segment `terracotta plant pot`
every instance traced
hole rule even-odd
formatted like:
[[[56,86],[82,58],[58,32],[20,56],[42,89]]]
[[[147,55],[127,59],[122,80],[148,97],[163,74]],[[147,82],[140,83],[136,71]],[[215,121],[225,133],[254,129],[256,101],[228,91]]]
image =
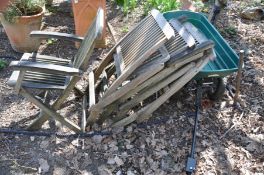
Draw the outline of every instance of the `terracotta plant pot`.
[[[72,5],[74,16],[75,26],[76,34],[80,36],[84,36],[96,15],[98,8],[100,7],[104,9],[106,15],[106,0],[70,0],[72,1]],[[106,26],[104,26],[102,38],[101,39],[97,41],[97,43],[95,47],[99,48],[102,47],[106,47],[105,37],[106,31]]]
[[[44,14],[43,8],[41,8],[41,12],[38,14],[30,16],[20,16],[16,17],[15,22],[13,23],[8,22],[4,17],[4,16],[1,12],[0,15],[0,19],[6,33],[13,49],[18,52],[32,52],[37,51],[41,41],[38,39],[32,38],[30,37],[30,33],[34,30],[40,30],[41,26],[42,19]]]

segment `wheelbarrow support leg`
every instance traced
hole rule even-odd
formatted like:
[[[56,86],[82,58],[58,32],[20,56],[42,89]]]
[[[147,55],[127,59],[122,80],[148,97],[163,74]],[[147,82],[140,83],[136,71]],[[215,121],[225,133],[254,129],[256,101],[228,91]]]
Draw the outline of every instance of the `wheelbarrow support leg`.
[[[196,143],[196,134],[198,126],[198,117],[201,105],[202,93],[202,80],[198,80],[197,82],[196,99],[195,104],[196,108],[195,115],[195,121],[193,130],[191,150],[190,155],[188,157],[186,165],[186,171],[187,175],[190,175],[195,171],[196,167],[195,153]]]

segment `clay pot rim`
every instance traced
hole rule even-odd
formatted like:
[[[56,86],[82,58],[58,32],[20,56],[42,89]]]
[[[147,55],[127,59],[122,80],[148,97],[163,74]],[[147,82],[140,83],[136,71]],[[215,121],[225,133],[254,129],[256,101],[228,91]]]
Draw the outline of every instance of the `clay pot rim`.
[[[38,14],[32,15],[18,16],[17,16],[14,18],[20,19],[23,18],[21,19],[34,18],[36,17],[36,18],[40,16],[44,15],[44,11],[43,7],[39,6],[38,6],[41,10]]]

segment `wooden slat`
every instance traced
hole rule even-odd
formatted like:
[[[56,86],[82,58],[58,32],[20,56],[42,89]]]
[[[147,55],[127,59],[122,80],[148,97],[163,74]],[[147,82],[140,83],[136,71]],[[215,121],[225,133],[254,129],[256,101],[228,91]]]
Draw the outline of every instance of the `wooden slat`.
[[[121,88],[114,92],[110,95],[103,98],[95,105],[93,107],[90,111],[91,111],[88,121],[90,124],[95,122],[98,117],[99,113],[103,112],[103,108],[115,101],[132,89],[143,82],[144,81],[158,72],[164,67],[164,64],[160,64],[158,65],[157,65],[140,76],[136,78],[132,81],[121,87]]]
[[[167,91],[161,96],[153,102],[149,104],[143,108],[136,112],[130,116],[123,119],[113,124],[112,127],[122,127],[129,124],[134,121],[136,120],[139,122],[141,122],[149,118],[154,111],[161,105],[164,103],[174,94],[180,89],[188,82],[208,63],[209,59],[209,57],[202,59],[196,66],[196,68],[190,70],[183,76],[172,85],[171,86],[169,90]]]
[[[20,71],[16,82],[15,89],[16,93],[19,94],[21,87],[22,83],[25,73],[25,71]]]
[[[15,70],[23,70],[28,71],[26,70],[33,71],[47,73],[53,73],[57,74],[60,73],[66,75],[76,76],[80,76],[82,73],[82,71],[78,69],[64,66],[49,64],[40,63],[36,62],[24,61],[13,61],[10,63],[10,67],[11,67]]]
[[[79,126],[58,114],[54,109],[50,108],[40,101],[35,97],[29,93],[26,89],[22,88],[21,89],[20,94],[27,98],[28,100],[36,105],[51,117],[53,117],[61,123],[66,126],[73,131],[78,133],[82,130],[81,129]]]
[[[121,50],[121,48],[119,45],[116,49],[116,54],[113,55],[114,57],[115,64],[117,76],[118,77],[121,75],[125,67],[123,58]]]
[[[165,40],[165,39],[157,43],[149,51],[145,53],[138,59],[132,64],[124,70],[124,73],[118,77],[116,81],[114,81],[110,88],[106,91],[105,96],[107,96],[111,94],[125,81],[128,76],[130,76],[133,71],[138,67],[153,53],[163,44],[164,44]]]
[[[95,93],[94,78],[94,74],[92,70],[89,74],[89,107],[91,107],[96,103],[95,98]]]
[[[30,37],[40,38],[45,39],[52,38],[66,40],[77,42],[82,42],[84,38],[73,34],[62,33],[58,32],[54,32],[40,31],[34,31],[30,33]]]
[[[168,85],[180,77],[193,68],[194,68],[195,64],[194,63],[190,63],[183,68],[179,70],[178,70],[169,76],[164,78],[162,81],[156,83],[156,84],[145,89],[138,94],[133,97],[133,99],[132,99],[123,105],[119,108],[121,112],[121,116],[125,113],[130,109],[138,104],[142,101],[149,97],[160,90]]]
[[[185,22],[183,25],[192,35],[199,43],[203,43],[204,42],[209,40],[205,37],[205,35],[200,32],[194,25],[189,22]]]
[[[169,21],[170,23],[173,27],[184,40],[187,43],[188,47],[194,47],[195,45],[195,41],[194,39],[185,28],[177,19],[173,19]]]
[[[52,109],[57,110],[59,109],[61,105],[68,97],[70,93],[74,88],[76,84],[80,79],[80,77],[73,77],[69,83],[63,90],[62,95],[56,99],[52,106]],[[38,118],[34,121],[33,122],[27,129],[30,130],[35,130],[40,129],[43,124],[49,119],[49,117],[45,112],[41,112]]]
[[[131,76],[136,77],[142,74],[148,70],[152,67],[158,64],[164,63],[170,59],[170,56],[168,52],[164,46],[163,46],[159,48],[159,52],[162,54],[160,56],[155,58],[156,59],[150,58],[148,58],[152,60],[144,64],[135,70]]]
[[[51,56],[43,55],[37,54],[39,53],[34,54],[28,53],[24,53],[21,59],[21,61],[24,60],[29,60],[34,58],[36,62],[37,60],[38,62],[38,58],[40,60],[44,60],[51,61],[67,65],[67,64],[69,65],[71,64],[71,60],[69,60],[61,58]]]
[[[184,59],[186,59],[192,56],[197,54],[214,47],[214,42],[210,40],[205,42],[204,42],[196,46],[195,49],[190,49],[180,53],[174,55],[170,54],[171,58],[168,62],[167,64],[168,66],[175,65],[177,62],[177,60]]]
[[[147,17],[143,19],[140,23],[137,24],[134,29],[129,32],[113,47],[106,56],[103,60],[98,67],[95,72],[95,80],[97,81],[100,75],[104,69],[113,59],[113,54],[115,51],[117,46],[121,45],[123,43],[132,43],[130,42],[126,42],[131,39],[132,36],[137,34],[137,30],[141,32],[138,34],[145,34],[142,32],[142,28],[149,25],[145,25],[147,22],[153,20],[153,16],[152,15],[148,15]],[[168,27],[169,28],[171,28],[171,33],[169,34],[168,35],[166,39],[171,37],[173,34],[174,33],[173,30],[168,23],[164,21],[164,24],[167,24]],[[158,13],[155,12],[153,13],[155,17],[158,16],[159,16]],[[166,27],[162,25],[162,29],[167,27]],[[159,18],[165,18],[163,17],[156,17]],[[160,24],[161,24],[161,22],[157,23]],[[166,32],[167,35],[167,30],[165,30]],[[156,13],[157,15],[154,14]],[[124,57],[124,52],[123,55]],[[125,62],[125,57],[124,60]]]
[[[150,13],[151,13],[151,14],[158,24],[160,28],[161,28],[168,40],[172,37],[175,36],[174,31],[171,27],[167,21],[163,16],[158,10],[153,9]]]
[[[85,132],[85,130],[87,122],[86,118],[87,116],[87,97],[85,94],[83,97],[82,112],[82,119],[81,128],[82,132]]]

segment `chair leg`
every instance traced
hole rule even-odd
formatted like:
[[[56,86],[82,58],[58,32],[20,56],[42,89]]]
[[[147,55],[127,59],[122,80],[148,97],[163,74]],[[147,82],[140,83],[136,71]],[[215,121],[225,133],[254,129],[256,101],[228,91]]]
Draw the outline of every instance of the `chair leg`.
[[[56,100],[52,106],[52,109],[57,110],[59,109],[61,105],[67,98],[71,92],[74,88],[76,83],[78,82],[80,78],[78,77],[74,77],[74,81],[73,79],[71,83],[62,93],[63,95],[61,96]],[[39,116],[27,129],[30,130],[36,130],[40,129],[43,124],[50,118],[45,112],[41,112]]]
[[[27,128],[27,130],[33,131],[34,130],[39,130],[42,126],[50,117],[44,112],[43,111],[42,109],[41,111],[38,118],[33,121]]]
[[[26,90],[27,89],[21,88],[20,93],[22,95],[28,99],[28,100],[36,105],[45,112],[48,116],[52,116],[53,117],[64,125],[66,126],[75,132],[81,132],[81,128],[77,125],[66,119],[59,114],[57,112],[50,108],[40,101]]]

